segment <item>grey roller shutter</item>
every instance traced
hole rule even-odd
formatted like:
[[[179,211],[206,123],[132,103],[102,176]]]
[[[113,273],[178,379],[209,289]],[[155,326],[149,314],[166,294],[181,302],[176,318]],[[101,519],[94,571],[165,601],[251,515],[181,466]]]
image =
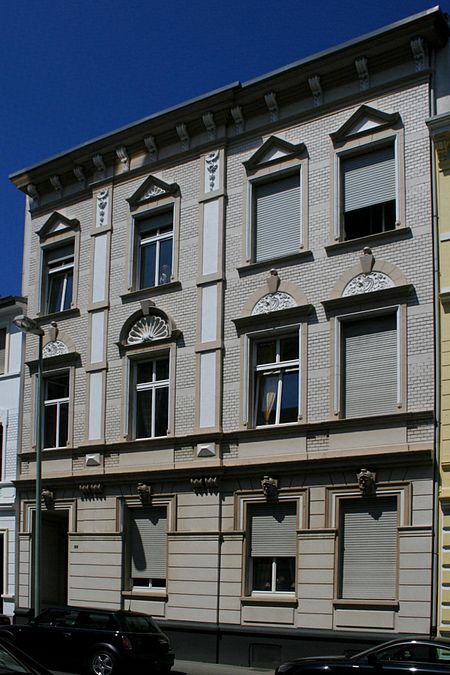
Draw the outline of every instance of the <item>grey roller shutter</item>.
[[[341,597],[345,599],[372,599],[376,600],[395,599],[396,595],[397,563],[397,500],[393,497],[377,498],[356,499],[342,504],[341,527]]]
[[[300,244],[301,209],[300,174],[297,173],[268,183],[256,184],[253,189],[256,226],[255,236],[256,240],[256,260],[258,261],[294,253],[299,250]]]
[[[251,511],[251,557],[296,557],[296,537],[296,503],[281,503],[279,504],[267,504],[255,505]]]
[[[396,196],[395,161],[394,148],[392,145],[371,152],[342,160],[342,165],[344,185],[344,208],[346,212],[394,200]]]
[[[47,263],[55,263],[59,261],[63,261],[69,257],[73,257],[74,253],[74,242],[66,245],[53,248],[46,249],[46,259]]]
[[[132,567],[131,576],[135,578],[166,578],[167,540],[167,522],[166,507],[142,509],[131,515]]]
[[[381,316],[375,319],[362,320],[343,324],[344,374],[344,385],[345,417],[351,417],[381,414],[395,412],[397,408],[397,390],[398,368],[396,316],[392,314],[387,316]]]
[[[143,219],[138,220],[139,225],[139,229],[142,235],[143,236],[147,234],[152,234],[152,232],[158,229],[167,227],[173,225],[173,213],[172,209],[160,212],[157,212],[150,217]]]

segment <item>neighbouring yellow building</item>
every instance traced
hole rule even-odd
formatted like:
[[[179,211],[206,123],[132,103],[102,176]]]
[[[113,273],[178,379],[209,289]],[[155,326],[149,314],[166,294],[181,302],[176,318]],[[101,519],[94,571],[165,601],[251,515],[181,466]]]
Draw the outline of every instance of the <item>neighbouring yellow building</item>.
[[[437,358],[437,371],[440,375],[437,390],[440,394],[437,411],[439,415],[438,421],[437,458],[439,477],[438,486],[439,507],[437,511],[437,549],[436,590],[437,630],[439,635],[450,636],[450,112],[434,116],[428,123],[434,144],[435,160],[435,203],[436,247],[439,258],[437,283],[438,291],[436,308],[439,316],[439,324],[437,332],[440,345]]]

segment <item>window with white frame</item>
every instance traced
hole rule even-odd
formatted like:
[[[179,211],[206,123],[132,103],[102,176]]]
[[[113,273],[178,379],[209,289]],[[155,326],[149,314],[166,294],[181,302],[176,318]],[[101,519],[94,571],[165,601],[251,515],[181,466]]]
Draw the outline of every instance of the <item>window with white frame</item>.
[[[58,373],[45,375],[44,380],[44,411],[43,430],[44,448],[57,448],[67,446],[68,440],[69,410],[69,372]]]
[[[394,413],[398,410],[399,391],[399,366],[397,312],[379,314],[355,320],[341,321],[342,388],[343,416],[350,417]]]
[[[256,340],[252,343],[253,360],[254,416],[254,426],[276,425],[297,422],[299,413],[299,332],[293,334],[277,337],[273,337]]]
[[[134,380],[134,399],[133,404],[134,435],[136,439],[156,437],[167,435],[168,425],[169,391],[169,356],[167,355],[143,361],[136,361],[132,363]]]
[[[63,311],[71,308],[72,304],[73,294],[74,258],[74,243],[70,242],[58,247],[46,249],[44,253],[45,275],[45,312],[49,314]]]
[[[395,146],[393,141],[385,145],[369,148],[363,152],[341,155],[340,160],[341,186],[341,207],[342,239],[349,240],[395,229],[398,218],[396,165]]]
[[[166,284],[171,281],[172,271],[173,245],[173,208],[156,212],[136,220],[137,230],[137,257],[135,273],[136,277],[136,289],[149,288]]]
[[[398,515],[397,496],[378,496],[341,500],[340,506],[339,541],[340,565],[340,598],[351,600],[392,600],[396,598],[398,543]]]
[[[130,569],[131,587],[150,588],[166,588],[167,548],[167,506],[153,506],[146,508],[133,508],[129,510],[130,520]]]
[[[253,504],[248,506],[250,537],[249,563],[250,567],[250,583],[249,587],[252,594],[265,593],[295,593],[297,542],[297,520],[296,503],[281,501],[277,503],[265,504]]]
[[[252,182],[253,234],[253,252],[252,257],[255,262],[295,253],[299,251],[301,240],[301,216],[302,212],[301,197],[301,178],[300,169],[293,173],[270,176],[268,180]]]

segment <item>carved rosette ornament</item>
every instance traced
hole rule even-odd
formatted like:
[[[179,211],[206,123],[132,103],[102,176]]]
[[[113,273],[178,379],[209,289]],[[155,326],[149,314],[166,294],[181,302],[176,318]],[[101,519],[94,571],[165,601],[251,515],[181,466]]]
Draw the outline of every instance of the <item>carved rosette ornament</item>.
[[[101,227],[107,224],[107,218],[108,196],[108,189],[100,191],[97,195],[97,211],[96,226]]]
[[[363,496],[373,496],[376,492],[376,474],[373,472],[363,467],[357,474],[358,486]]]
[[[151,342],[169,337],[170,332],[168,323],[161,317],[153,315],[148,315],[138,320],[130,329],[127,340],[127,344],[131,345],[136,344]]]
[[[205,156],[205,170],[206,168],[205,185],[206,191],[209,192],[214,191],[217,187],[218,178],[219,160],[219,151],[215,151]]]
[[[391,278],[382,272],[371,272],[368,274],[360,274],[354,277],[345,287],[341,297],[344,297],[367,293],[394,287],[394,284]]]
[[[278,481],[275,479],[265,475],[261,481],[261,485],[265,499],[268,501],[274,501],[278,499]]]
[[[150,503],[151,499],[151,486],[147,484],[142,483],[138,483],[137,488],[138,495],[142,505],[145,505]]]
[[[257,302],[253,308],[252,315],[265,314],[297,306],[296,305],[294,298],[290,295],[284,292],[278,292],[266,295]]]
[[[56,340],[51,342],[47,343],[43,349],[43,353],[42,354],[43,358],[47,358],[51,357],[58,356],[69,353],[68,347],[62,340]]]

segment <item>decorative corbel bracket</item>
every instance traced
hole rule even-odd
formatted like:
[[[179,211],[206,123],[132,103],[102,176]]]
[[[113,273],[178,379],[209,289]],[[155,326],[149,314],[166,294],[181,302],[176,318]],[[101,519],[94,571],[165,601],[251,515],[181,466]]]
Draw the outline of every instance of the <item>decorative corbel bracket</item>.
[[[151,502],[151,498],[152,490],[150,485],[143,483],[138,483],[137,488],[138,495],[142,505],[147,505]]]
[[[84,498],[91,498],[103,494],[103,487],[101,483],[86,483],[84,484],[79,484],[79,490]]]
[[[219,477],[215,476],[207,476],[205,477],[191,478],[190,481],[193,491],[197,494],[211,494],[217,492],[219,484]]]
[[[273,478],[266,475],[261,479],[261,485],[265,499],[268,501],[276,501],[278,498],[278,480]]]
[[[357,474],[357,478],[358,486],[363,496],[370,496],[375,495],[376,491],[376,473],[366,468],[362,468]]]
[[[54,493],[51,489],[43,488],[41,492],[42,500],[44,503],[46,509],[49,510],[53,509],[54,503]]]
[[[264,95],[266,105],[269,111],[271,121],[274,122],[279,119],[279,109],[275,93],[273,92],[269,92]]]
[[[320,75],[316,75],[308,78],[308,83],[313,96],[313,100],[315,108],[322,105],[323,99],[323,92],[320,81]]]

